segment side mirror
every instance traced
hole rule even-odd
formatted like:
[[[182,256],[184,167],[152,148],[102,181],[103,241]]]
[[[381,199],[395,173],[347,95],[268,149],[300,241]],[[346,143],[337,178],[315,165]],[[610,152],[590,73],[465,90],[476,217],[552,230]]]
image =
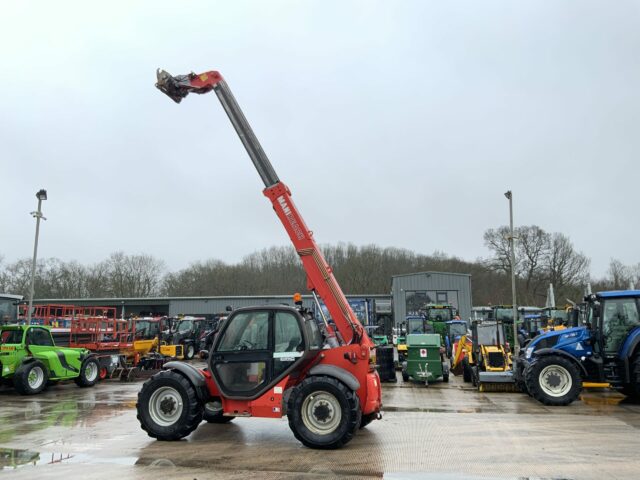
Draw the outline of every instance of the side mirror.
[[[600,304],[597,304],[597,303],[593,305],[593,316],[599,318],[601,314],[601,308]]]

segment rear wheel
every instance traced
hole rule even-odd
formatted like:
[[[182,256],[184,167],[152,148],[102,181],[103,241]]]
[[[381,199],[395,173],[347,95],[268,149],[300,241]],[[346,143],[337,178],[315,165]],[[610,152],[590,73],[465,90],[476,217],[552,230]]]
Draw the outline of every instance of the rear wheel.
[[[36,394],[42,391],[46,388],[48,379],[48,371],[45,365],[41,361],[37,360],[29,363],[24,363],[17,369],[13,379],[14,388],[22,395],[31,395]]]
[[[463,381],[468,383],[472,381],[472,374],[470,365],[467,357],[465,357],[462,361],[463,377]]]
[[[306,379],[293,389],[287,405],[287,414],[290,427],[296,438],[308,447],[319,449],[333,449],[341,447],[352,439],[361,423],[361,413],[359,401],[357,394],[335,378],[323,376],[313,376]]]
[[[235,418],[232,416],[224,416],[222,409],[212,409],[210,403],[205,403],[203,411],[203,420],[209,423],[222,424],[228,423]]]
[[[183,345],[184,357],[186,360],[190,360],[194,358],[195,354],[195,348],[194,344],[191,343]]]
[[[620,392],[629,397],[637,401],[640,401],[640,353],[638,353],[630,363],[630,383],[624,385],[620,390]]]
[[[582,388],[580,372],[577,365],[568,359],[558,356],[551,355],[541,357],[526,367],[524,376],[527,389],[530,395],[545,405],[558,406],[564,406],[570,404],[578,398]]]
[[[95,385],[99,379],[100,373],[100,368],[98,362],[95,358],[90,357],[83,362],[80,369],[80,375],[74,379],[75,383],[80,387],[84,388],[91,387]]]
[[[187,436],[194,431],[201,422],[203,417],[203,411],[193,386],[183,375],[170,370],[161,372],[151,377],[143,386],[138,395],[137,410],[137,417],[141,424],[141,428],[146,431],[148,435],[159,440],[178,440]]]

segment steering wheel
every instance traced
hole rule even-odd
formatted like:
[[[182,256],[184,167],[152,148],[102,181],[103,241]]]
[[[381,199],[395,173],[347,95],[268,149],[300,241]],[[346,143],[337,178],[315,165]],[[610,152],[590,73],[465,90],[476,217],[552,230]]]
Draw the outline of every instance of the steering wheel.
[[[255,348],[255,344],[251,342],[246,339],[243,339],[239,342],[237,350],[244,350],[253,349]]]

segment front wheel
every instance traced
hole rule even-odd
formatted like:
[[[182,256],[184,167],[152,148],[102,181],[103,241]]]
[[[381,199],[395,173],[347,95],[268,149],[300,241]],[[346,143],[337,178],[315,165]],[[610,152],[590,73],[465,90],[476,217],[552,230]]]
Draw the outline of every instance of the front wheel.
[[[313,376],[307,378],[294,388],[290,396],[287,407],[287,414],[290,427],[297,439],[307,447],[319,449],[333,449],[340,448],[351,440],[361,423],[361,413],[359,401],[357,394],[335,378],[323,376]]]
[[[556,406],[567,406],[578,398],[582,388],[581,376],[577,365],[568,359],[558,356],[551,355],[541,357],[525,368],[525,379],[526,387],[530,395],[545,405]]]
[[[91,387],[95,385],[99,379],[100,375],[100,368],[97,359],[90,357],[83,362],[81,366],[79,376],[74,379],[75,383],[80,387],[84,388]]]
[[[203,411],[193,385],[182,375],[174,371],[161,371],[146,381],[138,395],[137,410],[137,417],[140,422],[142,429],[146,431],[148,435],[159,440],[173,441],[178,440],[187,436],[194,431],[201,422],[203,417]]]
[[[40,360],[36,360],[19,366],[16,372],[13,379],[14,388],[22,395],[32,395],[42,392],[47,386],[48,376],[48,371],[45,365]]]

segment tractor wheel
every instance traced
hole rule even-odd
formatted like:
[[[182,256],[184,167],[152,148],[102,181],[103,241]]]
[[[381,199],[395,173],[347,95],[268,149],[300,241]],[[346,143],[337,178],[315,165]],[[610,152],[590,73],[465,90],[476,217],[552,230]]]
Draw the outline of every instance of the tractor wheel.
[[[140,422],[142,429],[146,431],[148,435],[159,440],[173,441],[178,440],[187,436],[194,431],[201,422],[203,417],[203,410],[193,386],[184,376],[177,372],[169,370],[160,372],[146,381],[138,395],[137,408],[137,417]]]
[[[80,369],[80,374],[74,380],[77,385],[82,388],[91,387],[95,385],[99,379],[100,372],[100,368],[97,359],[90,357],[83,362]]]
[[[44,364],[38,360],[28,363],[24,363],[17,369],[13,379],[14,388],[22,395],[31,395],[36,394],[42,391],[47,387],[48,376],[48,370]]]
[[[472,366],[474,367],[470,367],[472,385],[475,387],[479,387],[479,367],[477,366]]]
[[[635,357],[630,363],[630,383],[624,385],[619,391],[625,395],[636,401],[640,401],[640,352]]]
[[[361,413],[359,401],[357,394],[335,378],[323,376],[313,376],[307,378],[294,388],[288,400],[287,413],[290,427],[297,439],[307,447],[319,449],[333,449],[341,447],[351,440],[361,423]]]
[[[225,424],[230,422],[236,417],[230,416],[224,416],[222,410],[214,410],[208,407],[210,403],[205,403],[203,410],[203,420],[209,423],[221,424]]]
[[[467,383],[471,382],[472,380],[472,374],[471,367],[470,365],[467,357],[466,357],[462,360],[463,376],[463,381]]]
[[[546,405],[555,406],[567,406],[578,398],[582,387],[581,375],[577,365],[571,361],[560,356],[551,355],[542,357],[526,367],[525,374],[525,381],[527,390],[531,396]]]
[[[190,360],[194,358],[196,353],[194,344],[191,343],[183,345],[184,359],[186,360]]]
[[[402,378],[404,382],[410,381],[409,380],[409,376],[405,370],[403,370],[402,373]]]

